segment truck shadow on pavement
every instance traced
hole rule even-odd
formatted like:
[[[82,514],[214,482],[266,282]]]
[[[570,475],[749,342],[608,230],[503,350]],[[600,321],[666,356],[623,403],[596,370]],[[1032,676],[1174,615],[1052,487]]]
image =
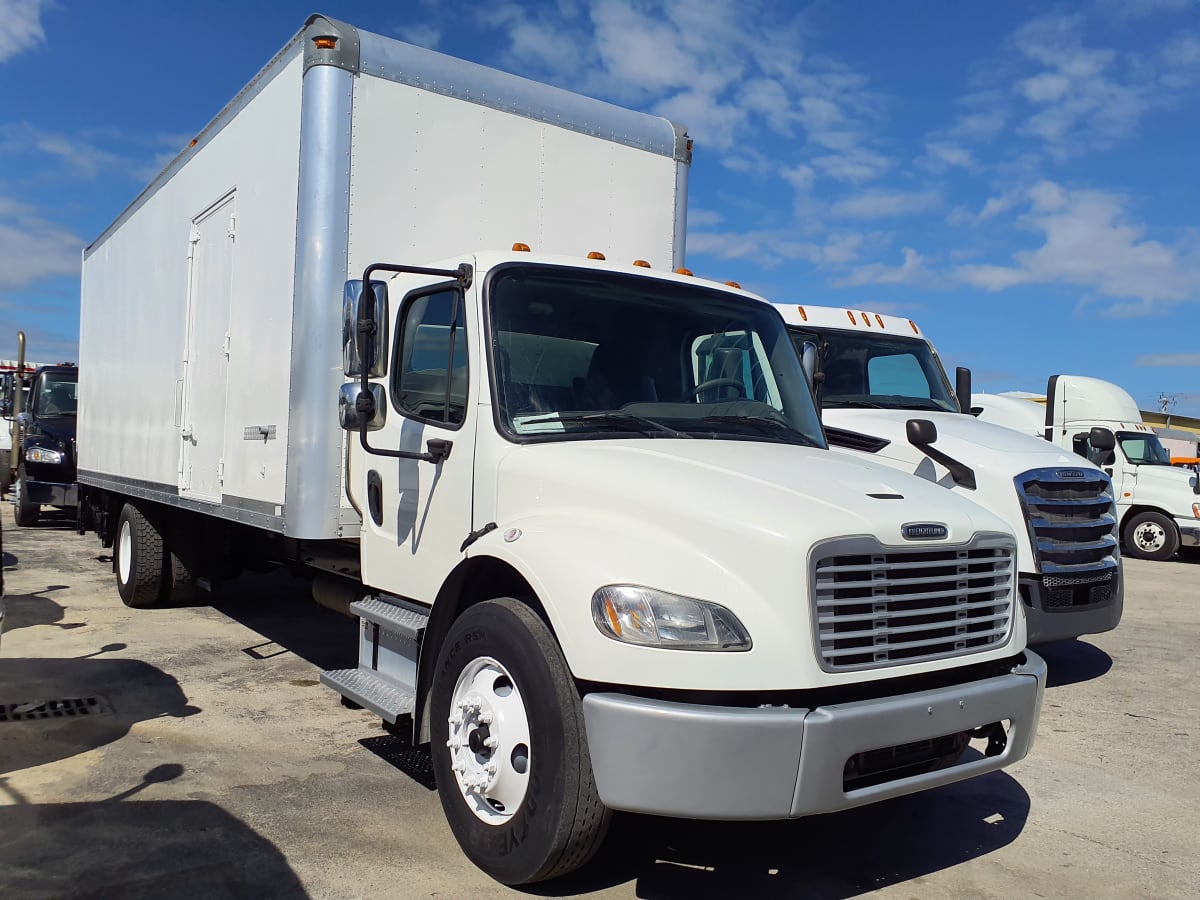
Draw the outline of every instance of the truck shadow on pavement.
[[[188,703],[177,681],[165,672],[140,660],[92,658],[91,654],[83,658],[24,658],[0,659],[0,775],[68,758],[111,743],[125,736],[135,723],[161,717],[184,718],[200,711]],[[123,645],[115,644],[108,647],[123,649]]]
[[[1047,687],[1052,688],[1070,685],[1092,680],[1106,674],[1112,666],[1113,660],[1109,654],[1097,647],[1082,640],[1075,639],[1036,646],[1033,650],[1047,662]]]
[[[583,871],[532,891],[552,897],[580,893],[631,880],[636,882],[636,896],[648,900],[672,898],[820,898],[851,897],[912,880],[998,850],[1015,840],[1025,825],[1030,806],[1029,796],[1014,779],[1000,771],[961,783],[849,811],[785,822],[763,823],[720,823],[671,820],[640,816],[620,816],[614,823],[614,832],[596,860]]]
[[[141,784],[103,801],[82,803],[31,804],[0,777],[0,797],[6,804],[0,829],[0,863],[6,900],[49,897],[104,898],[139,897],[305,898],[309,896],[277,847],[221,807],[204,800],[128,800],[132,795],[155,783],[173,780],[183,774],[183,766],[167,764],[148,771]]]
[[[64,622],[66,608],[45,595],[53,592],[67,589],[67,585],[49,585],[43,590],[25,594],[11,594],[6,597],[6,613],[4,621],[4,632],[8,633],[21,628],[42,625],[49,625],[64,629],[73,629],[86,626],[86,622]]]

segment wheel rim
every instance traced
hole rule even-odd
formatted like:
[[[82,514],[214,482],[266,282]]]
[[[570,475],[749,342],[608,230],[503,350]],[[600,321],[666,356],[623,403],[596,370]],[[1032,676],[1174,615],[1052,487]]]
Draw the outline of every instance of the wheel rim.
[[[1167,538],[1165,529],[1159,524],[1152,522],[1147,522],[1139,525],[1135,532],[1135,543],[1143,552],[1152,553],[1162,550],[1166,546]]]
[[[121,524],[118,540],[117,554],[118,558],[118,576],[122,584],[128,584],[131,572],[131,559],[132,539],[130,523],[126,521]]]
[[[527,791],[531,765],[529,720],[522,698],[514,680],[502,664],[490,657],[480,657],[470,662],[460,674],[451,697],[447,746],[456,783],[468,806],[480,820],[491,825],[502,825],[516,813]]]

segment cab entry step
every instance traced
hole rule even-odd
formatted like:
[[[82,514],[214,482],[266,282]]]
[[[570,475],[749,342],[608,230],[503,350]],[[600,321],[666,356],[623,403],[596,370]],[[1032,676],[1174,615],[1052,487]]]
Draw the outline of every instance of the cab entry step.
[[[386,721],[394,724],[400,716],[411,713],[414,707],[418,655],[428,617],[428,610],[399,598],[382,595],[375,595],[351,604],[350,611],[360,617],[359,668],[324,671],[320,676],[321,682],[336,691],[348,700],[377,714]]]

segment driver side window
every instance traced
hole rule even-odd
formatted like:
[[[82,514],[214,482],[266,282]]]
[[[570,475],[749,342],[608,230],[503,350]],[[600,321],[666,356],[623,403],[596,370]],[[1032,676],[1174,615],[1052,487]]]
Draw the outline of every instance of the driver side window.
[[[400,321],[392,379],[392,398],[399,412],[407,416],[452,427],[462,425],[466,410],[468,361],[463,301],[456,290],[446,289],[406,300]]]

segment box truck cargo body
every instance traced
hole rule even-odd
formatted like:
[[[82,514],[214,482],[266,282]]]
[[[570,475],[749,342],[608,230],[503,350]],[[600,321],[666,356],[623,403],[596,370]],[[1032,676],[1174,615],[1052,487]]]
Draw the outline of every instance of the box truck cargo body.
[[[1003,516],[1017,534],[1020,588],[1031,643],[1041,643],[1111,630],[1119,624],[1123,609],[1123,587],[1111,480],[1099,468],[1031,436],[1023,437],[979,420],[962,407],[934,347],[913,320],[842,308],[777,303],[800,352],[810,347],[810,367],[817,377],[823,419],[831,445],[838,450],[919,475],[976,501]],[[927,421],[936,442],[913,430],[913,421]],[[960,369],[967,386],[963,402],[970,404],[969,372]]]
[[[681,263],[690,143],[680,127],[313,17],[304,30],[85,253],[81,336],[80,521],[113,544],[117,589],[131,607],[167,602],[196,582],[213,586],[240,564],[276,562],[308,567],[319,601],[346,606],[360,621],[359,666],[321,673],[345,701],[377,712],[389,730],[429,745],[444,811],[466,855],[496,878],[511,883],[541,880],[579,867],[594,853],[615,809],[697,818],[778,819],[848,808],[995,770],[1026,755],[1036,730],[1046,666],[1025,648],[1024,621],[1016,607],[1016,538],[989,510],[911,476],[829,453],[808,385],[781,318],[761,297],[671,271]]]

